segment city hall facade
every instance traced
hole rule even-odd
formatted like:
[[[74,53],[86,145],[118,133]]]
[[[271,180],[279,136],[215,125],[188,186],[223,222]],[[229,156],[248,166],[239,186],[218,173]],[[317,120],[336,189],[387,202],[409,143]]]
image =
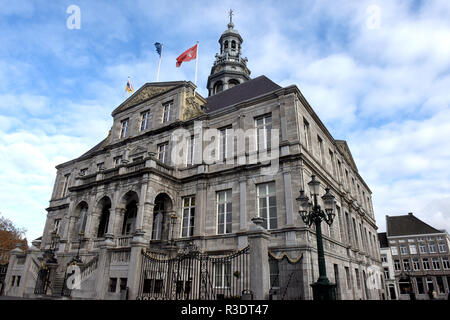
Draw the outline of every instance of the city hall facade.
[[[5,295],[73,299],[210,299],[243,298],[266,299],[312,299],[311,285],[318,277],[317,247],[314,227],[305,226],[298,212],[297,198],[301,189],[309,195],[308,183],[313,175],[321,182],[321,196],[329,187],[336,200],[335,220],[331,226],[322,224],[327,276],[337,286],[337,299],[381,299],[383,292],[379,247],[370,189],[359,174],[346,141],[334,139],[296,86],[281,87],[263,75],[252,79],[245,59],[241,54],[243,40],[231,21],[219,40],[220,48],[207,83],[209,96],[205,98],[195,92],[195,85],[187,81],[146,83],[112,112],[113,124],[106,138],[79,158],[59,165],[42,238],[26,252],[16,249],[12,251],[6,281]]]

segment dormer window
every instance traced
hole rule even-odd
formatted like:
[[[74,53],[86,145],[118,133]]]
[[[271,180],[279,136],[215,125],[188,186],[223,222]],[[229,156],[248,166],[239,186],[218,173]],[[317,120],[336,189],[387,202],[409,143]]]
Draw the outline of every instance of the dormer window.
[[[163,114],[163,123],[169,122],[171,119],[172,114],[173,110],[173,101],[166,103],[163,106],[164,109]]]
[[[128,129],[129,121],[129,119],[128,119],[121,121],[121,128],[120,137],[121,139],[126,137]]]

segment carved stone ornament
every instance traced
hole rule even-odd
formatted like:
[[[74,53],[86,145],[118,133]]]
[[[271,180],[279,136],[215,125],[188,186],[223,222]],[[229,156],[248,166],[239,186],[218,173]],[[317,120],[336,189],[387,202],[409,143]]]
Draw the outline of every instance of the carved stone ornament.
[[[140,91],[135,94],[130,100],[121,106],[119,111],[125,110],[126,109],[132,106],[137,105],[143,102],[152,98],[153,97],[165,92],[171,88],[172,87],[160,87],[149,86],[145,87]]]
[[[183,110],[182,118],[183,120],[187,120],[197,116],[203,114],[200,103],[196,99],[193,95],[188,95],[185,100],[185,104]]]

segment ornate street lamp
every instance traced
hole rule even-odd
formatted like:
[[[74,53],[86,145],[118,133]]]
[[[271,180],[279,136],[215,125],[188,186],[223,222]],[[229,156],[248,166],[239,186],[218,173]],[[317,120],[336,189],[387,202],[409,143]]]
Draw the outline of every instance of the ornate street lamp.
[[[82,259],[81,261],[79,254],[81,248],[82,242],[84,239],[84,233],[85,232],[81,231],[79,233],[79,243],[76,257],[70,261],[73,263],[80,264],[82,263]]]
[[[320,183],[312,174],[312,179],[308,184],[310,190],[313,197],[313,202],[310,202],[310,200],[303,190],[300,191],[300,196],[296,199],[299,203],[300,207],[299,213],[305,224],[309,227],[314,223],[316,227],[317,250],[318,254],[319,276],[318,280],[311,285],[313,289],[313,300],[336,300],[336,285],[329,281],[326,275],[326,268],[321,227],[321,222],[324,221],[330,226],[333,222],[336,210],[335,197],[330,192],[330,188],[326,188],[326,193],[322,198],[324,206],[324,211],[318,203],[318,199],[320,187]]]

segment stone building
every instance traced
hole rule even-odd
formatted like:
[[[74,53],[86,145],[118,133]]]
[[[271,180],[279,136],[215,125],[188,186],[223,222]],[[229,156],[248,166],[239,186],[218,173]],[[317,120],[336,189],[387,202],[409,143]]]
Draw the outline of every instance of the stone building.
[[[106,138],[80,157],[57,166],[57,175],[40,246],[29,249],[24,268],[8,271],[7,277],[17,277],[22,269],[29,274],[21,289],[7,288],[7,294],[32,297],[45,294],[75,298],[134,299],[152,295],[157,298],[173,298],[173,294],[186,294],[198,291],[201,297],[229,298],[233,281],[240,284],[239,291],[231,295],[242,297],[250,292],[257,299],[312,299],[311,284],[318,279],[318,263],[314,228],[305,227],[299,215],[296,198],[303,189],[309,194],[308,183],[314,174],[321,183],[321,196],[328,186],[336,198],[336,216],[333,225],[323,227],[326,264],[329,279],[337,284],[338,299],[380,299],[382,275],[371,191],[359,173],[346,141],[334,139],[296,86],[281,87],[263,75],[251,80],[246,58],[241,57],[242,39],[231,20],[220,39],[220,49],[208,80],[209,97],[205,98],[195,92],[194,84],[187,81],[147,83],[112,112],[113,124]],[[180,264],[180,257],[199,257],[197,269]],[[74,272],[81,277],[81,286],[65,288]],[[170,295],[160,296],[168,285],[171,289]],[[80,266],[79,270],[66,271],[74,265]],[[206,260],[214,266],[210,270],[205,264]],[[255,217],[264,218],[260,225]],[[152,269],[156,265],[168,269]],[[26,253],[13,252],[17,257]]]
[[[397,299],[430,299],[434,292],[434,299],[446,299],[450,288],[450,256],[449,251],[450,237],[445,230],[439,230],[431,226],[419,219],[411,213],[407,215],[397,216],[386,216],[386,233],[380,236],[386,239],[380,243],[382,250],[382,261],[386,261],[387,266],[391,271],[390,280],[393,276],[395,281],[390,284],[394,289],[388,288],[387,292],[397,291]]]

